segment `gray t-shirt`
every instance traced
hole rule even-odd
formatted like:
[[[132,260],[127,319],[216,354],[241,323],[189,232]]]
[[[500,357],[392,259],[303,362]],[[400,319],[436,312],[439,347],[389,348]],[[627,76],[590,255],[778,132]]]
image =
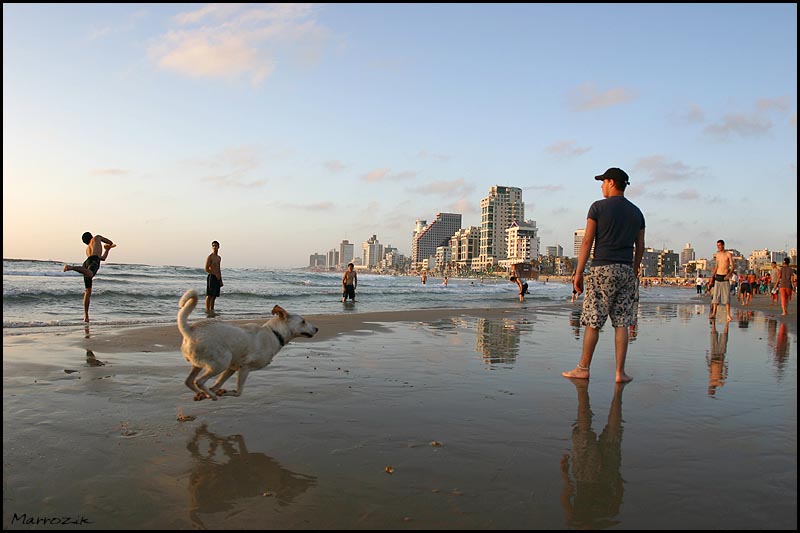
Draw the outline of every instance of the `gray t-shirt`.
[[[597,266],[615,264],[623,264],[632,265],[635,239],[639,232],[645,228],[645,219],[639,208],[623,196],[614,196],[595,202],[590,206],[587,218],[595,220],[597,225],[594,247],[594,256],[590,265]]]

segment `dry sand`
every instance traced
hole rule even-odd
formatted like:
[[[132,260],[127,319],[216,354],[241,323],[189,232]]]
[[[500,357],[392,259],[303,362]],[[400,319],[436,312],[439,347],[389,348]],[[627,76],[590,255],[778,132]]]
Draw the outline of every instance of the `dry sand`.
[[[627,529],[797,529],[797,370],[796,299],[787,318],[758,298],[750,309],[734,308],[735,320],[727,326],[719,317],[710,331],[706,297],[683,303],[643,303],[629,350],[628,369],[635,381],[614,393],[612,331],[602,331],[588,387],[561,378],[559,372],[573,367],[580,351],[580,331],[574,323],[579,307],[565,306],[306,317],[322,330],[315,339],[290,343],[267,369],[251,374],[243,397],[197,402],[183,384],[188,368],[178,349],[180,339],[174,326],[116,331],[98,328],[20,335],[4,334],[3,420],[4,488],[4,529],[63,528],[58,522],[67,516],[89,529],[551,529],[616,527]]]

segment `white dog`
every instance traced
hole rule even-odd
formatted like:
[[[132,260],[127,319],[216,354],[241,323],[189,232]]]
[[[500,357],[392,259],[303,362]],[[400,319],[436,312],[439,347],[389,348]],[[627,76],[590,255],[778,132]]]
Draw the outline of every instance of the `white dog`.
[[[232,374],[238,371],[237,390],[231,394],[240,396],[249,372],[261,369],[269,365],[276,354],[287,342],[299,336],[312,337],[318,332],[318,328],[307,322],[302,316],[289,313],[276,304],[272,311],[274,316],[263,325],[249,324],[238,327],[216,319],[204,320],[189,324],[187,319],[197,305],[198,295],[195,290],[189,290],[180,298],[177,320],[178,328],[183,337],[181,350],[186,360],[192,365],[192,370],[184,383],[195,393],[195,400],[210,398],[215,401],[218,395],[227,393],[221,387]],[[208,379],[219,374],[219,378],[210,389],[205,384]]]

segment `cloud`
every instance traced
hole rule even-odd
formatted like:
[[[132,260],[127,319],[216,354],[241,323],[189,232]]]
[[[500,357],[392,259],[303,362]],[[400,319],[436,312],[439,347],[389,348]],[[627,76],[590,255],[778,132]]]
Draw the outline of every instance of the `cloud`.
[[[211,159],[194,161],[194,164],[205,169],[211,168],[218,171],[201,179],[222,188],[259,188],[269,181],[265,179],[252,179],[246,178],[261,166],[261,155],[258,149],[253,146],[244,145],[242,146],[229,148]]]
[[[789,98],[785,96],[784,97],[774,98],[761,98],[757,100],[756,105],[757,112],[765,112],[774,109],[784,112],[788,111],[789,107]]]
[[[324,166],[331,172],[336,173],[340,172],[347,168],[341,161],[337,160],[330,160],[325,162],[324,161]]]
[[[743,137],[757,137],[767,134],[772,127],[772,121],[766,117],[756,114],[731,113],[724,116],[722,120],[707,126],[704,131],[720,139],[726,139],[733,134]]]
[[[451,204],[449,208],[449,212],[456,213],[471,215],[479,214],[480,212],[479,205],[475,202],[473,198],[463,197],[457,200]]]
[[[465,197],[474,191],[474,185],[466,182],[462,179],[456,179],[458,180],[446,181],[443,180],[430,182],[420,186],[408,189],[409,192],[417,194],[429,194],[456,197]]]
[[[637,96],[635,92],[622,87],[613,88],[603,92],[597,92],[596,87],[594,83],[589,82],[583,84],[572,90],[568,96],[568,100],[573,111],[591,111],[625,103],[634,100]]]
[[[449,155],[438,154],[434,153],[430,153],[424,150],[423,150],[418,153],[418,157],[424,159],[431,159],[441,161],[447,161],[453,157]]]
[[[282,207],[290,208],[294,210],[321,211],[328,211],[332,210],[336,206],[331,202],[326,202],[321,202],[309,204],[278,204]]]
[[[684,116],[685,120],[690,123],[701,123],[705,122],[705,113],[702,108],[701,108],[695,104],[691,104],[689,109]]]
[[[413,171],[404,171],[397,173],[391,174],[389,168],[380,168],[371,171],[366,174],[361,176],[361,180],[373,183],[387,181],[401,181],[411,179],[417,176],[417,172]]]
[[[103,168],[99,169],[95,169],[91,171],[91,175],[96,176],[121,176],[129,174],[129,171],[123,169],[111,168]]]
[[[634,174],[632,177],[632,183],[637,182],[635,173],[643,173],[649,175],[651,179],[643,181],[646,184],[660,183],[667,182],[678,182],[692,180],[702,179],[704,175],[703,171],[699,169],[694,169],[679,161],[668,161],[664,156],[658,155],[654,155],[639,159],[635,164],[633,168]]]
[[[312,4],[210,4],[199,9],[178,14],[173,19],[174,27],[153,42],[148,51],[151,58],[159,67],[192,77],[216,79],[235,79],[247,77],[254,86],[258,86],[275,71],[279,63],[297,61],[304,63],[318,61],[328,36],[328,30],[317,24]]]
[[[564,187],[561,185],[537,185],[531,186],[523,187],[523,190],[539,191],[550,192],[554,192],[564,190]]]
[[[576,157],[590,151],[591,147],[580,147],[576,145],[576,141],[572,140],[566,140],[562,141],[558,141],[554,143],[546,148],[547,152],[558,156],[567,157]]]

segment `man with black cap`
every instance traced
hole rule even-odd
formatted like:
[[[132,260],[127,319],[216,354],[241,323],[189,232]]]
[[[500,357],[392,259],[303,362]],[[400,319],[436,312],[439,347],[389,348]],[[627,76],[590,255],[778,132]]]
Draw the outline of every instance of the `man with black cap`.
[[[599,331],[610,315],[615,332],[616,382],[621,383],[633,380],[624,372],[628,343],[628,329],[634,322],[634,299],[636,283],[644,250],[645,220],[639,208],[624,197],[624,191],[630,182],[627,174],[619,168],[609,168],[605,173],[594,178],[602,182],[601,188],[604,199],[594,202],[590,207],[573,284],[578,294],[584,291],[584,270],[594,243],[594,252],[587,281],[587,288],[581,316],[581,325],[586,326],[581,358],[576,368],[561,375],[568,378],[589,379],[589,369],[599,337]]]

